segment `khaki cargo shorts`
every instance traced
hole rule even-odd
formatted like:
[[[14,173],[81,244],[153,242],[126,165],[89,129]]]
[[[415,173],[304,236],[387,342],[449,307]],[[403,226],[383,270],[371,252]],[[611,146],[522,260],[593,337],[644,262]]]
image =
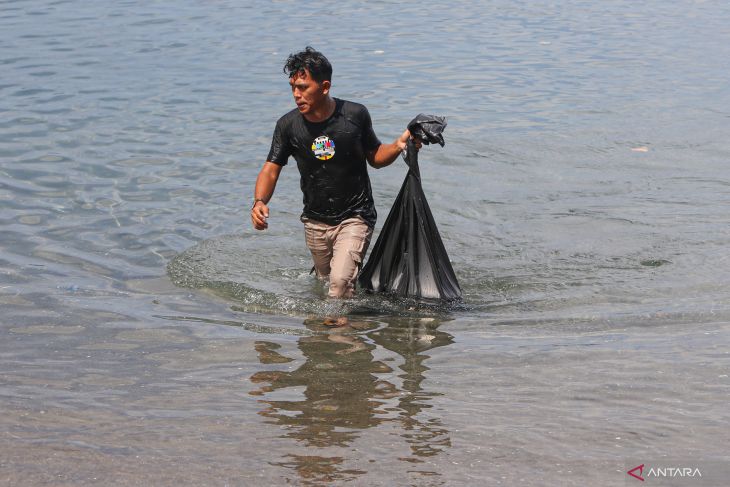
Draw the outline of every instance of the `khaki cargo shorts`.
[[[338,225],[329,225],[325,223],[303,217],[300,220],[304,223],[306,245],[311,252],[317,277],[323,280],[329,279],[329,296],[335,298],[351,298],[354,294],[357,277],[362,266],[364,258],[372,236],[373,230],[360,216],[347,219]]]

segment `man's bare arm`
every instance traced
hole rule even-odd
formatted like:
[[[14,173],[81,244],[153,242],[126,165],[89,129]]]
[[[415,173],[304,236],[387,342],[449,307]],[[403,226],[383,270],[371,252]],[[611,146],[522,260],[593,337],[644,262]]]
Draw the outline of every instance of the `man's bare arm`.
[[[402,135],[391,144],[382,144],[375,149],[366,154],[367,162],[373,167],[377,169],[387,166],[394,162],[397,157],[406,149],[407,141],[411,136],[410,131],[406,130]],[[415,138],[416,148],[420,149],[421,145],[421,141]]]
[[[263,166],[257,178],[254,194],[254,204],[251,210],[251,218],[254,228],[258,230],[265,230],[268,226],[267,220],[269,215],[269,210],[267,205],[273,195],[282,167],[281,165],[267,161]]]

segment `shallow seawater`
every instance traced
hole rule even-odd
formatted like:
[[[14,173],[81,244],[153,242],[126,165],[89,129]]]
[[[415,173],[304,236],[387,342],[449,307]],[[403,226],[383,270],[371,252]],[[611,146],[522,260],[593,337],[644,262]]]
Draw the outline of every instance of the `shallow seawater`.
[[[704,485],[721,485],[730,473],[728,401],[730,397],[730,168],[729,6],[721,2],[489,2],[469,2],[438,11],[411,4],[337,2],[315,9],[288,2],[90,2],[18,0],[0,3],[0,472],[6,485],[621,485],[638,464],[702,467]],[[380,139],[390,142],[419,111],[447,116],[446,147],[425,147],[419,157],[425,193],[463,289],[464,302],[446,307],[363,294],[348,302],[327,302],[322,286],[309,273],[311,264],[299,219],[301,193],[294,163],[284,169],[271,205],[270,230],[255,233],[247,218],[254,181],[268,150],[275,120],[293,106],[282,65],[286,55],[309,44],[323,51],[334,64],[334,95],[367,104]],[[381,226],[407,170],[400,161],[370,174]],[[342,328],[324,326],[326,316],[348,316]]]

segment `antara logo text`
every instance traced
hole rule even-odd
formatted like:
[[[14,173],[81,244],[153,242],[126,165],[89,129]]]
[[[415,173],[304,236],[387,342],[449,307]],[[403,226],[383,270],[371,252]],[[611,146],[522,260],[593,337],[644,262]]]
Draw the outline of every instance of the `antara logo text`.
[[[660,478],[689,477],[702,477],[701,471],[695,467],[679,467],[675,466],[665,467],[648,467],[644,464],[642,464],[627,471],[628,475],[637,479],[643,481],[651,477]]]

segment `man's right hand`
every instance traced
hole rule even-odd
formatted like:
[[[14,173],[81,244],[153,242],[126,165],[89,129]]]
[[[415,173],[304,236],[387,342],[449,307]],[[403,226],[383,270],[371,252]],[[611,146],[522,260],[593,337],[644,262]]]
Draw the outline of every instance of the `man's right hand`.
[[[269,210],[267,205],[262,201],[258,199],[255,204],[251,210],[251,218],[253,225],[256,230],[264,230],[268,228],[268,224],[267,220],[269,216]]]

